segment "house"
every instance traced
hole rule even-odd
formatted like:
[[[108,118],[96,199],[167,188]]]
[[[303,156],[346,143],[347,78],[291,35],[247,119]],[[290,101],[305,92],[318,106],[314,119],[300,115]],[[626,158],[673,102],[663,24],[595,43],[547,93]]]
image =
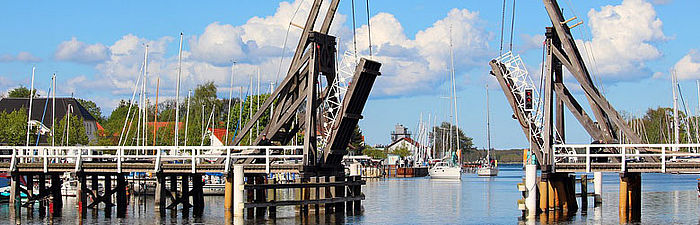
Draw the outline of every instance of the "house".
[[[389,145],[386,148],[387,153],[391,153],[395,150],[397,149],[404,148],[408,149],[410,152],[415,153],[418,149],[420,146],[420,144],[414,140],[409,137],[404,137],[402,138],[397,140],[393,142]]]
[[[54,104],[54,98],[34,98],[32,104],[31,120],[35,120],[41,122],[46,128],[51,128],[52,124],[52,118],[59,120],[65,117],[71,107],[72,109],[71,114],[83,120],[83,122],[89,141],[95,140],[101,127],[97,122],[97,119],[92,116],[87,109],[80,104],[75,98],[55,98],[55,115],[53,110]],[[30,98],[2,98],[0,101],[0,111],[4,111],[9,113],[24,108],[25,110],[29,108]]]

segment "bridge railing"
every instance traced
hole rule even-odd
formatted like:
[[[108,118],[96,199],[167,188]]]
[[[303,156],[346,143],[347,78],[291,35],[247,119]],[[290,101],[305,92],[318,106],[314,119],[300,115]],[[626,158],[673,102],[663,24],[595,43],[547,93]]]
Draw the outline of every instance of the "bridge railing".
[[[556,171],[557,163],[585,163],[586,168],[586,172],[591,172],[591,165],[595,163],[618,163],[621,172],[627,171],[628,167],[627,163],[644,163],[658,165],[661,173],[666,173],[666,167],[668,162],[678,162],[687,161],[692,158],[700,158],[700,144],[558,144],[553,146],[554,153],[550,161]]]
[[[154,162],[154,172],[160,171],[163,163],[178,164],[190,163],[191,172],[195,173],[199,164],[224,164],[224,173],[229,173],[233,161],[244,159],[265,159],[266,174],[270,172],[270,166],[274,161],[287,160],[299,160],[303,159],[302,151],[304,146],[177,146],[65,146],[61,147],[41,146],[0,146],[0,151],[6,154],[0,154],[0,160],[9,162],[9,171],[16,171],[18,163],[42,163],[44,172],[48,172],[49,164],[60,163],[75,163],[75,171],[79,171],[84,163],[95,162],[116,163],[118,173],[122,171],[123,163]],[[263,154],[249,154],[253,152],[263,152]]]

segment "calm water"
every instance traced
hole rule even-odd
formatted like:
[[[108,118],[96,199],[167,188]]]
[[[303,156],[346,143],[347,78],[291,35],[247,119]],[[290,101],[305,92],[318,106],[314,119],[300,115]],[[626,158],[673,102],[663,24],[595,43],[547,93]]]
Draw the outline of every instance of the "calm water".
[[[499,176],[494,178],[482,178],[472,174],[465,174],[461,182],[439,181],[423,178],[391,179],[368,181],[363,191],[368,199],[363,202],[364,211],[363,215],[339,218],[321,216],[304,219],[295,218],[294,208],[281,208],[277,220],[251,221],[233,221],[243,224],[265,223],[269,224],[278,223],[283,224],[344,222],[352,224],[511,224],[524,223],[520,217],[521,213],[517,208],[516,200],[522,197],[515,184],[522,181],[522,171],[520,166],[502,165]],[[700,224],[700,201],[695,190],[699,175],[642,174],[642,224]],[[7,204],[0,205],[0,225],[14,220],[23,224],[43,224],[52,222],[56,224],[122,224],[180,224],[184,223],[223,224],[227,223],[223,211],[223,197],[205,197],[206,209],[203,218],[183,217],[169,213],[164,217],[155,216],[153,212],[153,198],[132,198],[127,218],[121,219],[115,218],[116,212],[112,212],[112,218],[105,218],[102,208],[96,214],[89,210],[84,219],[78,219],[75,199],[66,198],[62,218],[40,218],[36,212],[29,219],[25,209],[19,220],[12,216]],[[618,173],[609,173],[604,175],[603,206],[593,208],[592,198],[586,215],[582,215],[581,210],[574,216],[559,223],[564,224],[618,224]],[[594,185],[589,185],[591,192]]]

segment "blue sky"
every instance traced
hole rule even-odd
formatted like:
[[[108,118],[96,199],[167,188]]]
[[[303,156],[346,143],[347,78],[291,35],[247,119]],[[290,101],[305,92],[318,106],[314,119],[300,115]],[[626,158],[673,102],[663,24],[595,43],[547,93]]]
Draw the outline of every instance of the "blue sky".
[[[91,99],[109,113],[119,100],[129,98],[143,58],[144,45],[149,44],[149,72],[151,77],[161,76],[161,97],[173,98],[179,33],[184,32],[183,86],[185,90],[205,81],[214,81],[219,88],[219,97],[227,97],[231,58],[236,58],[235,85],[246,87],[251,75],[261,69],[264,84],[282,78],[277,72],[282,58],[282,71],[286,70],[289,55],[298,39],[299,29],[291,27],[287,46],[283,45],[289,21],[298,7],[294,23],[303,25],[311,0],[298,0],[291,2],[242,0],[236,1],[179,2],[167,1],[81,1],[41,2],[21,1],[5,2],[0,10],[0,26],[4,32],[0,39],[0,93],[20,85],[29,86],[32,65],[37,67],[36,88],[43,92],[48,89],[50,73],[58,76],[58,95]],[[447,87],[450,26],[454,44],[460,125],[479,147],[485,147],[485,84],[490,84],[493,146],[497,148],[517,148],[526,146],[525,140],[500,89],[488,74],[488,61],[499,54],[502,1],[464,1],[372,0],[370,4],[373,46],[377,59],[383,63],[382,76],[378,80],[360,123],[369,144],[387,144],[392,126],[400,122],[415,131],[421,113],[445,120]],[[668,71],[675,69],[680,79],[685,100],[694,115],[698,110],[695,80],[700,78],[699,32],[696,26],[683,15],[694,15],[700,2],[675,0],[573,1],[560,2],[567,17],[577,16],[584,24],[574,29],[575,36],[595,60],[588,65],[610,102],[619,110],[641,115],[647,107],[670,106],[672,101]],[[522,56],[532,74],[539,74],[544,27],[550,23],[541,1],[517,1],[513,50]],[[350,50],[352,41],[351,1],[341,1],[331,33],[340,37],[340,51]],[[357,43],[361,54],[368,54],[365,1],[356,1]],[[585,143],[588,138],[572,117],[568,115],[567,137],[569,143]],[[509,27],[512,0],[508,0],[506,19]],[[587,104],[584,97],[570,84],[580,102]],[[506,28],[506,49],[510,34]],[[155,87],[155,78],[148,85]]]

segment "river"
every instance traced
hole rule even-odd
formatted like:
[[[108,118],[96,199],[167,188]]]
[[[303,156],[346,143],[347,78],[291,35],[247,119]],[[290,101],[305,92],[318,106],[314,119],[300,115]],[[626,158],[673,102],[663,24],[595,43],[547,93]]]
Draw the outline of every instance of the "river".
[[[516,202],[522,195],[517,189],[517,183],[522,182],[523,172],[520,165],[501,165],[499,176],[492,178],[477,177],[473,174],[464,174],[461,181],[440,181],[427,178],[405,178],[369,180],[363,188],[367,200],[363,201],[364,211],[361,215],[341,218],[320,216],[303,219],[297,218],[293,208],[289,207],[280,208],[277,220],[259,220],[233,221],[238,223],[253,224],[343,223],[354,224],[511,224],[524,223]],[[170,213],[163,217],[156,216],[153,211],[153,197],[131,197],[127,218],[115,218],[116,212],[112,212],[112,218],[106,217],[102,209],[94,213],[89,209],[85,218],[79,219],[75,198],[67,197],[61,218],[40,218],[35,211],[30,219],[24,209],[20,217],[11,216],[8,204],[0,204],[0,223],[15,221],[22,224],[185,224],[227,224],[223,211],[223,196],[205,196],[205,214],[200,218],[185,217]],[[696,191],[698,175],[650,174],[642,174],[642,211],[641,222],[645,224],[700,224],[700,200]],[[619,175],[615,173],[605,173],[603,179],[603,206],[594,207],[592,197],[586,214],[579,210],[574,217],[563,219],[559,224],[618,224],[618,193]],[[592,192],[593,185],[588,185]]]

